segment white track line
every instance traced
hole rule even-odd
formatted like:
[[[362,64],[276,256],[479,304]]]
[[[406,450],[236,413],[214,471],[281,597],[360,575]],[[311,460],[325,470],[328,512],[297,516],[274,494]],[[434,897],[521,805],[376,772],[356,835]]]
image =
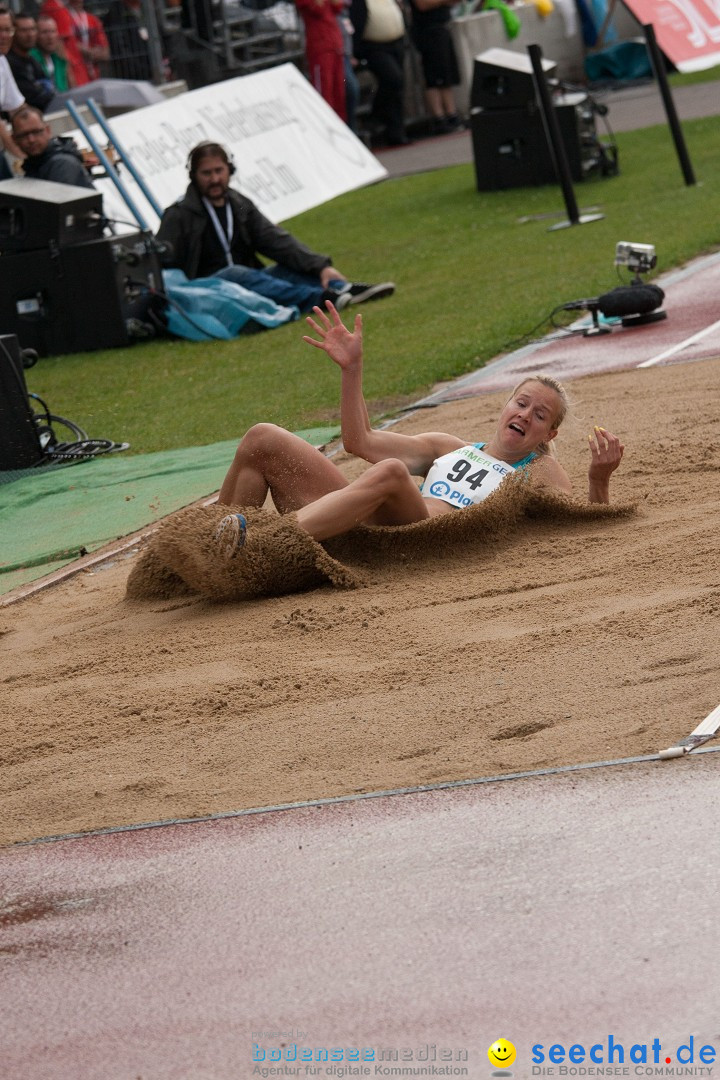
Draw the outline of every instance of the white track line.
[[[677,744],[659,753],[659,759],[666,759],[683,756],[714,737],[720,728],[720,706],[718,706],[694,729],[690,735],[683,739]]]
[[[644,361],[637,365],[638,368],[644,368],[652,366],[671,356],[692,344],[700,340],[720,327],[720,319],[714,323],[681,342],[654,357]]]

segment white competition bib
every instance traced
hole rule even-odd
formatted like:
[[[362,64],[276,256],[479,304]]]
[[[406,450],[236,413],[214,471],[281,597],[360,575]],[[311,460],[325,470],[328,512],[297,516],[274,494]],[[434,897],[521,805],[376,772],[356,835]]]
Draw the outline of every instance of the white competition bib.
[[[516,471],[514,466],[500,460],[473,445],[468,445],[443,456],[435,460],[421,488],[422,496],[438,498],[457,508],[462,508],[480,503],[499,487],[507,475]]]

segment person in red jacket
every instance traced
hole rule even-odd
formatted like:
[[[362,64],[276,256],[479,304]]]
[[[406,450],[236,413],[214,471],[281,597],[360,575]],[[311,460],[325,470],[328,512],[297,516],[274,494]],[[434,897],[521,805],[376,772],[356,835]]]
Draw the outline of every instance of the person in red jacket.
[[[71,72],[77,87],[100,78],[101,73],[98,64],[109,59],[110,53],[107,39],[102,24],[98,18],[84,10],[84,0],[68,0],[67,6],[59,0],[45,0],[39,14],[50,16],[55,19],[60,37],[64,45]]]
[[[295,0],[296,6],[302,17],[305,27],[306,53],[310,82],[340,117],[347,122],[344,64],[344,43],[336,15],[344,9],[344,0]]]

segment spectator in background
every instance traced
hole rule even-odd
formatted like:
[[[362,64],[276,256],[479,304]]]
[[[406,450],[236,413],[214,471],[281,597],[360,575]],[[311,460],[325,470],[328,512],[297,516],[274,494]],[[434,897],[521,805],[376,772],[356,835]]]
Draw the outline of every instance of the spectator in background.
[[[7,56],[13,41],[14,29],[11,15],[7,7],[0,5],[0,112],[5,117],[11,117],[24,103],[24,99],[18,88],[7,60]],[[22,158],[23,154],[13,139],[4,119],[0,119],[0,139],[1,149],[7,151],[15,157]],[[12,174],[4,153],[0,151],[0,180],[11,178]]]
[[[48,15],[54,18],[67,56],[75,86],[80,86],[100,78],[101,74],[99,64],[108,60],[110,54],[107,40],[101,21],[84,10],[84,0],[68,0],[67,7],[58,0],[45,0],[41,8],[40,15]]]
[[[31,52],[37,41],[37,25],[34,17],[25,11],[14,15],[14,34],[13,43],[7,58],[16,83],[26,102],[44,112],[47,108],[55,95],[55,88]]]
[[[52,83],[58,93],[66,91],[74,86],[69,66],[54,18],[40,15],[37,20],[37,44],[31,51],[31,55],[37,60],[45,75]]]
[[[22,168],[26,177],[90,188],[94,188],[83,163],[82,157],[71,137],[54,137],[40,110],[30,106],[23,106],[13,115],[12,126],[14,139],[25,153]]]
[[[385,144],[390,146],[407,145],[412,141],[406,134],[404,116],[404,83],[405,27],[402,11],[396,0],[351,0],[350,15],[355,30],[354,39],[355,56],[360,60],[365,60],[369,69],[375,76],[378,84],[371,111],[371,118],[385,130]]]
[[[347,120],[346,105],[344,52],[344,43],[336,15],[343,7],[343,0],[295,0],[296,6],[301,15],[305,28],[305,44],[309,78],[314,87],[343,120]]]
[[[452,18],[450,9],[457,0],[410,0],[412,16],[412,38],[421,58],[426,88],[426,101],[428,110],[432,118],[433,134],[449,134],[461,127],[452,88],[460,83],[459,70],[449,25]]]
[[[347,124],[356,135],[358,132],[356,115],[360,97],[360,86],[354,69],[358,62],[354,57],[353,42],[354,28],[349,13],[350,0],[342,0],[342,5],[336,16],[343,42],[343,61],[344,65]]]
[[[149,37],[147,29],[142,22],[142,12],[140,0],[113,0],[103,20],[111,55],[114,75],[119,78],[152,81],[152,68],[148,43]]]
[[[167,245],[165,266],[182,270],[189,280],[214,276],[236,283],[283,306],[293,305],[307,312],[329,299],[339,308],[392,295],[396,289],[392,281],[376,285],[349,281],[333,264],[328,255],[316,253],[279,226],[269,221],[252,201],[229,186],[236,167],[225,148],[215,142],[203,142],[194,147],[188,158],[189,184],[184,196],[164,212],[157,235],[159,241]],[[273,261],[274,265],[263,264],[258,255]]]

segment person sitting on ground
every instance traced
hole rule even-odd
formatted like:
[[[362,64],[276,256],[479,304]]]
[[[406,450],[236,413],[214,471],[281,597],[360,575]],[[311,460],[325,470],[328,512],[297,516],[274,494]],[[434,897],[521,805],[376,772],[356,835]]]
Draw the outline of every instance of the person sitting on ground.
[[[60,37],[55,19],[47,15],[40,15],[37,20],[37,45],[31,49],[31,54],[39,64],[46,78],[50,80],[57,92],[64,92],[74,87],[74,82]]]
[[[29,106],[23,106],[12,117],[12,131],[14,140],[26,155],[21,165],[26,178],[37,179],[95,189],[84,166],[82,156],[70,137],[54,137],[40,110]]]
[[[343,447],[372,465],[357,479],[349,483],[338,468],[318,450],[290,432],[270,424],[257,424],[244,435],[220,490],[218,503],[229,506],[262,507],[269,492],[279,513],[296,512],[297,525],[319,542],[361,525],[397,525],[414,523],[483,501],[508,476],[521,471],[534,485],[556,492],[571,493],[570,478],[551,450],[568,405],[564,388],[549,375],[534,375],[517,385],[501,412],[495,431],[487,442],[471,443],[450,433],[432,432],[410,436],[393,431],[371,429],[362,388],[362,316],[356,316],[353,333],[346,329],[332,304],[327,304],[328,315],[317,308],[307,322],[321,340],[306,335],[303,340],[326,353],[342,370],[341,411]],[[616,436],[598,427],[590,438],[589,502],[608,503],[610,475],[619,466],[624,448]],[[231,559],[244,544],[247,525],[244,515],[235,512],[222,519],[215,534],[220,555]],[[419,489],[415,476],[426,477]]]
[[[295,305],[302,311],[309,311],[329,299],[340,309],[352,304],[391,295],[396,287],[390,282],[374,285],[350,282],[333,265],[329,256],[315,253],[286,231],[268,220],[251,200],[229,186],[235,168],[227,151],[218,143],[204,142],[194,147],[188,158],[189,184],[184,197],[164,211],[157,235],[159,241],[169,247],[164,262],[165,267],[181,269],[188,279],[215,276],[238,284],[283,306]],[[274,260],[275,266],[263,265],[258,255]]]
[[[55,89],[31,51],[35,47],[37,40],[37,25],[33,14],[21,12],[14,16],[14,35],[12,47],[9,52],[7,58],[18,88],[23,95],[27,104],[36,107],[44,113],[55,95]]]

